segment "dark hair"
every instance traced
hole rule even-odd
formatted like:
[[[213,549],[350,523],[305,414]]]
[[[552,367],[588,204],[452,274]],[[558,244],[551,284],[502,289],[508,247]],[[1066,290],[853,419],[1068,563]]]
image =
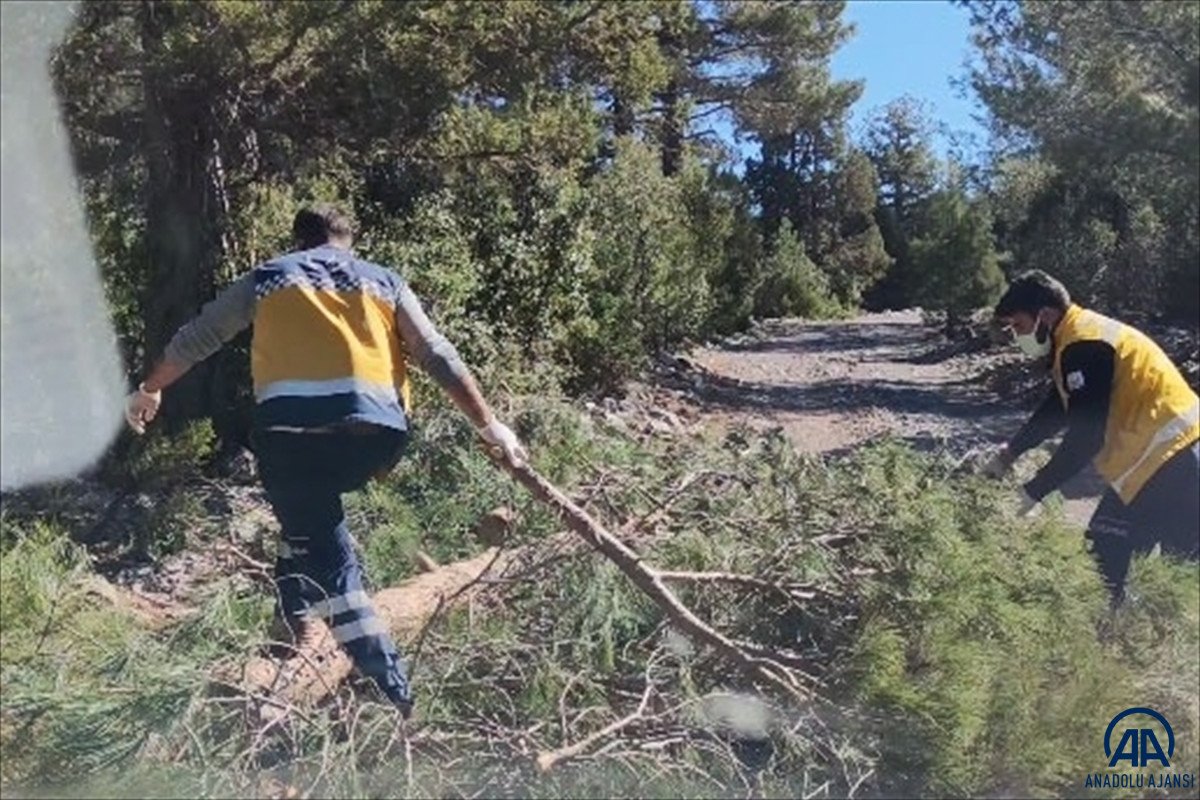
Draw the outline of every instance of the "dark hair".
[[[292,228],[293,236],[302,249],[310,249],[326,244],[334,239],[351,240],[353,233],[352,226],[348,216],[332,205],[318,205],[301,209],[295,216]]]
[[[1071,299],[1068,291],[1062,283],[1041,270],[1032,270],[1021,274],[1014,279],[998,302],[994,310],[994,316],[998,318],[1009,318],[1020,311],[1035,316],[1040,309],[1050,307],[1064,312],[1071,304]]]

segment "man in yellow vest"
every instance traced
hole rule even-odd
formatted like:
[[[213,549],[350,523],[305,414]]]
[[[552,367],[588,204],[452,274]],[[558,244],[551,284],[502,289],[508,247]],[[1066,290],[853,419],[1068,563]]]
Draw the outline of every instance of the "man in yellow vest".
[[[299,212],[292,227],[297,250],[260,265],[225,289],[171,339],[163,357],[127,401],[126,419],[138,434],[156,416],[164,389],[251,324],[254,328],[250,358],[256,403],[252,436],[263,483],[282,530],[276,573],[280,617],[300,649],[313,643],[319,630],[310,620],[325,619],[335,639],[406,717],[413,701],[404,665],[365,593],[361,571],[345,521],[341,494],[360,488],[372,477],[394,466],[408,440],[411,410],[407,369],[409,356],[446,391],[492,449],[516,465],[528,457],[512,430],[495,418],[453,346],[437,332],[406,282],[395,272],[357,258],[351,250],[352,234],[348,219],[332,207],[319,207]]]
[[[1048,464],[1023,486],[1021,509],[1023,515],[1091,461],[1109,486],[1088,525],[1087,538],[1115,605],[1121,601],[1132,554],[1148,552],[1159,542],[1163,552],[1196,560],[1200,546],[1200,400],[1174,364],[1155,342],[1137,329],[1072,303],[1066,287],[1042,271],[1032,271],[1015,278],[995,308],[995,319],[1010,327],[1020,348],[1031,357],[1048,358],[1055,388],[1013,439],[983,468],[985,473],[998,478],[1023,454],[1066,427],[1064,438]]]

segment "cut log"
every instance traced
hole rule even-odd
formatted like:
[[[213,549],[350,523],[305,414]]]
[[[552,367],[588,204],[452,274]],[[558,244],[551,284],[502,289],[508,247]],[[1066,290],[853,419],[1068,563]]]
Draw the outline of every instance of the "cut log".
[[[418,550],[413,559],[422,572],[428,573],[433,572],[439,569],[441,565],[428,554],[423,551]]]
[[[416,636],[437,611],[454,596],[454,603],[465,602],[479,586],[471,586],[488,571],[499,573],[521,556],[521,549],[504,552],[490,548],[474,558],[439,567],[432,571],[418,575],[397,586],[381,590],[372,597],[376,613],[398,640],[402,651],[404,642]],[[326,632],[316,647],[300,656],[282,661],[265,657],[255,658],[245,664],[239,680],[230,675],[218,676],[219,682],[237,685],[250,694],[268,693],[292,703],[312,702],[325,696],[351,673],[351,661]]]
[[[498,547],[503,545],[511,530],[515,517],[511,509],[503,506],[494,509],[479,520],[476,525],[474,531],[476,538],[483,544],[487,546]]]

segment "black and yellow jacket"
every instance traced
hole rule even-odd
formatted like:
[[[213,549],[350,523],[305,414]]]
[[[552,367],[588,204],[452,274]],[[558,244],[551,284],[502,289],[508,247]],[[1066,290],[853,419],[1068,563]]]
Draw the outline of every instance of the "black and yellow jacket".
[[[1081,469],[1089,459],[1114,492],[1128,505],[1167,459],[1200,439],[1200,400],[1174,364],[1155,342],[1133,327],[1073,304],[1054,329],[1051,369],[1055,390],[1009,446],[1014,457],[1042,441],[1066,424],[1068,430],[1061,445],[1049,463],[1024,487],[1032,498],[1040,500]]]
[[[242,330],[253,325],[251,364],[256,401],[255,424],[265,428],[311,429],[349,422],[361,422],[407,430],[412,407],[409,377],[410,358],[445,388],[453,388],[469,374],[452,345],[436,330],[404,279],[397,273],[356,257],[351,250],[330,245],[282,255],[246,273],[206,304],[198,316],[180,329],[166,349],[167,358],[188,366],[208,357]]]
[[[346,421],[365,422],[404,429],[410,401],[407,361],[396,327],[395,315],[401,285],[398,276],[373,264],[354,258],[348,251],[328,247],[292,253],[263,265],[254,270],[255,298],[251,366],[259,425],[311,427]]]

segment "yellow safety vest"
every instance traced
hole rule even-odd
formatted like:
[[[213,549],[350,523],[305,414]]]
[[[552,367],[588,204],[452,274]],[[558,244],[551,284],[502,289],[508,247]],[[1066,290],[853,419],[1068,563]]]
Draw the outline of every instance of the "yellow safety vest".
[[[379,408],[400,406],[406,415],[411,412],[411,393],[406,354],[395,323],[399,278],[377,266],[342,254],[324,254],[318,250],[284,256],[256,269],[256,303],[251,358],[255,397],[260,405],[276,399],[292,400],[287,413],[321,423],[343,415],[355,417]]]
[[[1103,447],[1094,459],[1095,468],[1125,503],[1129,504],[1158,469],[1175,454],[1200,439],[1200,400],[1175,365],[1155,342],[1135,328],[1077,305],[1070,305],[1054,333],[1053,377],[1065,410],[1068,406],[1068,386],[1062,373],[1061,356],[1067,345],[1083,341],[1105,341],[1115,350],[1114,376]]]

